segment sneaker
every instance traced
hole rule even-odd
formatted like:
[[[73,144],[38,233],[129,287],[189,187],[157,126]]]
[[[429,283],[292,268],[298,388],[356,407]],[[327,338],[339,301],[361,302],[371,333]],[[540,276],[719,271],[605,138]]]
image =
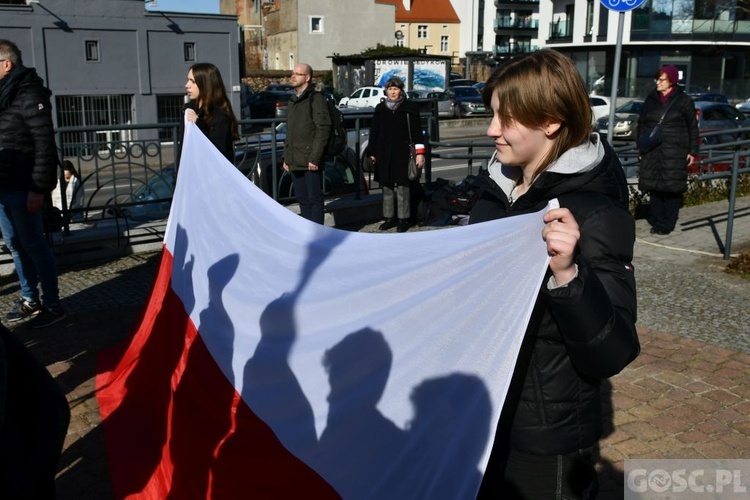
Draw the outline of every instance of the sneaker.
[[[38,302],[21,297],[16,303],[13,309],[6,314],[6,320],[10,322],[16,322],[36,315],[40,313],[41,307]]]
[[[66,315],[63,309],[59,306],[51,306],[43,305],[38,315],[28,323],[28,327],[30,330],[41,329],[55,324],[65,319]]]
[[[397,226],[397,232],[402,233],[408,231],[410,224],[408,220],[409,219],[400,219]]]

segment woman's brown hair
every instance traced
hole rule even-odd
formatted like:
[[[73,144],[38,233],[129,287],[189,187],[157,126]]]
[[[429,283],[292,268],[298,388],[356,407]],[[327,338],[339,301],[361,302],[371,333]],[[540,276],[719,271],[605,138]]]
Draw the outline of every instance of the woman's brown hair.
[[[210,63],[196,63],[189,69],[192,71],[195,82],[199,90],[199,95],[196,103],[199,109],[204,110],[206,123],[210,125],[212,120],[211,109],[214,105],[223,110],[230,120],[230,126],[232,137],[235,140],[239,138],[237,121],[226,93],[222,77],[217,67]]]
[[[502,123],[510,123],[517,122],[529,128],[543,128],[550,122],[560,122],[561,126],[553,138],[555,142],[549,153],[537,168],[534,176],[537,176],[566,151],[580,144],[590,136],[592,120],[592,113],[585,84],[573,63],[567,56],[553,50],[545,49],[511,61],[494,72],[487,81],[482,94],[485,105],[490,108],[493,95],[498,95],[498,110],[493,110],[499,117]]]

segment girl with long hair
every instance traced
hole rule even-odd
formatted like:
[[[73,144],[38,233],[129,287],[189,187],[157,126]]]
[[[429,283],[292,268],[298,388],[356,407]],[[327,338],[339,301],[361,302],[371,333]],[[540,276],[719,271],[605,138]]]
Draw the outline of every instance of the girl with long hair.
[[[207,136],[216,147],[229,161],[233,163],[234,147],[234,141],[239,138],[237,121],[230,102],[227,96],[223,80],[217,67],[210,63],[196,63],[189,70],[185,87],[189,100],[186,106],[186,116],[189,121],[196,124],[201,131]]]

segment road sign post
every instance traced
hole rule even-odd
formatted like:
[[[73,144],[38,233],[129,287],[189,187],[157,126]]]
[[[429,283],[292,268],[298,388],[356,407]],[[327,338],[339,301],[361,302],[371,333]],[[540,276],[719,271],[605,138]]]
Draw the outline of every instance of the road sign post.
[[[611,145],[613,138],[613,132],[617,94],[617,90],[619,82],[619,69],[621,60],[622,44],[622,38],[624,26],[624,18],[625,12],[635,9],[642,4],[645,0],[600,0],[602,5],[608,9],[619,12],[614,65],[611,83],[610,108],[607,139]]]

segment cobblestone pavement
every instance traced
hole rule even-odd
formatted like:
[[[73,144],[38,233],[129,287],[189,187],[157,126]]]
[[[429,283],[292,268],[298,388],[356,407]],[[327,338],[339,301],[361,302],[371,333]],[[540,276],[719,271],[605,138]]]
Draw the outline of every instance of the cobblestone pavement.
[[[601,444],[600,475],[601,499],[622,498],[623,458],[750,458],[750,363],[750,281],[724,272],[725,265],[716,236],[724,237],[727,203],[714,203],[681,210],[679,229],[667,237],[651,235],[644,220],[637,221],[636,266],[639,300],[639,329],[643,354],[630,366],[602,386],[609,408],[605,426],[608,432]],[[123,341],[136,323],[152,282],[159,258],[157,253],[135,255],[60,271],[60,283],[64,305],[69,312],[69,320],[43,331],[29,331],[22,325],[10,326],[49,369],[66,393],[73,413],[57,480],[58,496],[61,500],[113,499],[94,388],[97,352]],[[738,199],[732,252],[750,251],[750,197]],[[0,311],[6,311],[18,294],[18,283],[12,276],[0,278]],[[354,229],[376,232],[376,224]]]

